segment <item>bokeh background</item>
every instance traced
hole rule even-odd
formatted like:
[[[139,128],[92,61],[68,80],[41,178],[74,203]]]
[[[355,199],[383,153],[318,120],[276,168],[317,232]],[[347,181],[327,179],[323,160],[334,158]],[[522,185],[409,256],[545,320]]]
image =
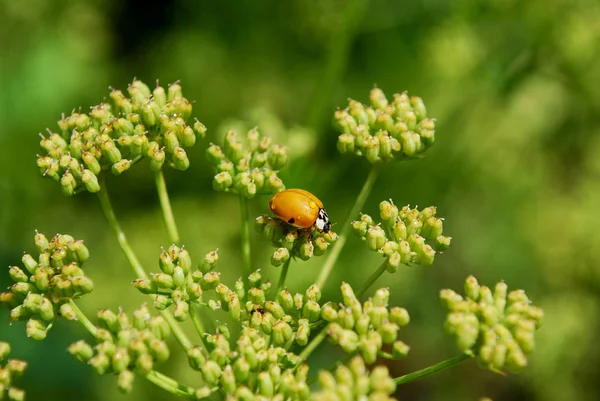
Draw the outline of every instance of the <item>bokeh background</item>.
[[[331,124],[333,111],[351,97],[365,102],[374,84],[390,95],[405,90],[424,99],[429,115],[436,118],[436,143],[423,160],[386,166],[364,209],[375,214],[379,200],[393,198],[396,204],[436,205],[454,245],[429,268],[404,268],[378,282],[391,288],[394,303],[407,307],[413,320],[400,337],[413,347],[408,360],[390,366],[395,377],[458,354],[453,342],[442,331],[444,312],[437,299],[439,288],[459,288],[470,273],[489,286],[503,278],[511,288],[525,288],[535,303],[543,307],[547,316],[529,367],[522,374],[504,377],[480,370],[473,361],[399,388],[397,396],[405,400],[475,400],[484,395],[499,400],[597,400],[600,396],[600,349],[596,334],[600,326],[600,67],[600,3],[592,0],[534,1],[498,0],[480,1],[309,0],[216,2],[179,0],[151,3],[140,0],[67,1],[63,0],[0,0],[0,267],[19,263],[22,250],[33,251],[33,231],[69,233],[85,240],[93,255],[86,268],[97,289],[80,303],[85,310],[122,306],[129,311],[146,299],[128,285],[133,275],[92,194],[64,198],[58,185],[40,177],[35,164],[40,132],[55,125],[61,113],[96,104],[108,94],[108,86],[124,89],[134,76],[150,83],[158,78],[164,84],[180,79],[187,99],[195,99],[194,114],[209,128],[209,137],[194,148],[188,172],[167,172],[168,186],[184,244],[197,258],[218,246],[226,281],[233,281],[240,273],[238,200],[211,190],[212,171],[204,159],[204,148],[229,126],[255,126],[289,148],[292,163],[281,173],[287,186],[307,188],[322,198],[333,221],[343,222],[370,168],[364,160],[339,155],[335,147],[337,135]],[[77,325],[61,322],[41,344],[24,338],[24,324],[7,325],[7,311],[0,311],[0,339],[12,342],[14,356],[30,362],[23,384],[30,400],[175,399],[140,379],[131,396],[119,397],[113,377],[99,377],[67,356],[67,345],[88,335]],[[151,175],[139,167],[108,183],[119,216],[132,244],[149,270],[155,270],[160,246],[168,244]],[[342,280],[358,285],[380,264],[379,256],[366,250],[359,240],[351,237],[325,290],[333,294]],[[317,258],[289,272],[290,289],[302,290],[314,280],[324,259]],[[268,265],[269,247],[253,232],[253,265],[271,276],[278,272]],[[162,369],[193,386],[195,376],[179,353]],[[251,201],[251,217],[267,212],[266,197]],[[324,347],[315,367],[336,355],[332,348]],[[0,288],[8,285],[7,269],[0,269]]]

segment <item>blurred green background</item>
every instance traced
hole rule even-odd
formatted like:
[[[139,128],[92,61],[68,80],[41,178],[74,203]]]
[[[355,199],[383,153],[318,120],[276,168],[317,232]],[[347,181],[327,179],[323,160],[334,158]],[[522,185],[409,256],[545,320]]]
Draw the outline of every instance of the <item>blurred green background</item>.
[[[80,303],[91,315],[96,308],[122,306],[128,311],[147,300],[128,285],[133,275],[92,194],[64,198],[58,185],[40,177],[35,162],[40,132],[55,127],[61,113],[96,104],[108,94],[108,86],[124,89],[134,76],[150,83],[157,78],[164,84],[180,79],[187,99],[195,99],[194,114],[209,128],[209,137],[194,148],[188,172],[167,172],[168,185],[183,241],[196,258],[218,246],[226,281],[233,282],[240,273],[238,200],[211,190],[212,171],[204,159],[204,149],[227,125],[255,125],[289,148],[292,163],[281,173],[287,186],[307,188],[322,198],[332,220],[342,223],[370,168],[364,160],[338,155],[331,120],[334,110],[351,97],[365,102],[374,83],[389,95],[405,90],[424,99],[429,115],[436,118],[436,143],[423,160],[386,166],[364,209],[375,214],[380,200],[392,198],[398,205],[438,206],[438,214],[445,217],[445,234],[453,236],[453,246],[429,268],[407,268],[378,282],[391,287],[394,303],[407,307],[413,319],[400,337],[413,347],[408,360],[389,366],[395,377],[458,354],[453,342],[441,331],[445,314],[438,301],[439,288],[459,288],[470,273],[489,286],[504,278],[511,289],[524,288],[547,315],[529,367],[522,374],[504,377],[480,370],[471,362],[398,388],[398,397],[405,400],[475,400],[486,394],[496,400],[597,400],[600,396],[600,347],[595,335],[600,327],[600,212],[600,2],[589,0],[520,1],[512,0],[469,1],[319,0],[208,2],[184,0],[150,3],[140,0],[80,1],[52,0],[0,0],[0,266],[19,264],[22,250],[32,251],[35,228],[47,234],[68,233],[85,240],[93,255],[86,268],[97,289]],[[72,341],[88,337],[80,326],[60,321],[43,343],[26,340],[23,324],[8,325],[6,310],[0,311],[0,339],[12,342],[14,355],[30,363],[23,384],[30,400],[174,399],[140,379],[131,396],[119,397],[113,376],[99,377],[70,358],[65,350]],[[125,230],[148,270],[155,270],[160,247],[168,244],[151,175],[139,168],[109,182],[109,190]],[[358,285],[380,264],[380,258],[351,237],[328,284],[327,292],[334,293],[342,280]],[[288,280],[292,290],[304,290],[315,278],[324,258],[315,258],[300,269],[292,268]],[[179,352],[161,369],[193,386],[196,377]],[[268,263],[270,248],[253,232],[253,264],[270,275],[278,273]],[[266,197],[251,201],[251,217],[267,212]],[[333,349],[326,346],[315,366],[332,356]],[[0,271],[0,289],[8,285],[7,269]]]

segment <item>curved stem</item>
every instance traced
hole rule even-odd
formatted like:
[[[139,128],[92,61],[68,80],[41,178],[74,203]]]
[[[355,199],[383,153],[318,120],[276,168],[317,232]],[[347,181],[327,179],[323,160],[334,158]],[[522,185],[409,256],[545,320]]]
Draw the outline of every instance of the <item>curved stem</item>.
[[[174,335],[178,343],[186,350],[193,346],[191,342],[181,327],[170,312],[165,310],[162,314]]]
[[[207,332],[200,318],[197,313],[196,308],[194,308],[191,304],[190,317],[198,335],[202,341],[202,342],[206,349],[207,347],[205,335]]]
[[[343,225],[338,239],[329,253],[316,282],[317,286],[322,289],[330,274],[344,246],[351,227],[351,222],[359,213],[367,199],[378,176],[381,169],[381,163],[373,165],[365,182],[358,196]]]
[[[247,287],[247,281],[249,276],[251,272],[251,260],[250,237],[249,231],[248,212],[248,204],[247,200],[243,195],[239,195],[240,202],[241,218],[242,256],[243,276],[243,280]]]
[[[393,379],[396,384],[403,384],[437,372],[442,370],[453,366],[459,363],[471,358],[473,356],[466,354],[460,355],[438,363],[429,367],[407,374],[394,379]]]
[[[351,0],[346,7],[345,14],[341,25],[329,43],[329,51],[328,55],[322,76],[316,87],[314,95],[311,102],[311,106],[307,112],[307,118],[306,125],[318,131],[319,127],[325,120],[325,115],[328,111],[328,105],[344,71],[350,48],[356,32],[356,27],[367,3],[367,0]]]
[[[96,327],[79,308],[71,298],[68,302],[77,317],[77,319],[86,329],[92,336],[97,337],[97,329]]]
[[[101,188],[97,193],[97,195],[100,201],[102,209],[110,225],[117,237],[120,246],[135,272],[139,278],[147,279],[148,277],[145,271],[128,242],[128,241],[117,219],[109,197],[103,175],[99,177]]]
[[[147,279],[149,278],[128,242],[126,237],[117,219],[109,197],[107,192],[106,185],[103,175],[99,177],[101,189],[97,194],[101,204],[104,213],[109,223],[116,235],[120,246],[134,270],[138,278]],[[167,321],[174,335],[183,348],[187,349],[193,346],[180,326],[171,313],[163,310],[162,315]]]
[[[361,298],[364,294],[377,279],[386,271],[387,265],[387,258],[380,266],[367,280],[363,286],[356,294],[357,298]]]
[[[152,370],[144,377],[148,380],[159,387],[175,395],[180,397],[185,398],[195,399],[195,389],[188,386],[184,385],[169,377],[159,372]]]
[[[277,296],[283,288],[285,284],[286,277],[288,272],[291,261],[291,256],[283,265],[280,274],[278,284],[274,295],[275,299]]]
[[[328,326],[325,326],[319,333],[319,334],[312,339],[306,346],[299,355],[300,359],[296,367],[297,368],[301,363],[305,361],[327,336]]]
[[[162,170],[159,170],[154,173],[155,181],[162,211],[170,242],[179,245],[180,243],[180,238],[173,214],[169,197],[163,172]]]

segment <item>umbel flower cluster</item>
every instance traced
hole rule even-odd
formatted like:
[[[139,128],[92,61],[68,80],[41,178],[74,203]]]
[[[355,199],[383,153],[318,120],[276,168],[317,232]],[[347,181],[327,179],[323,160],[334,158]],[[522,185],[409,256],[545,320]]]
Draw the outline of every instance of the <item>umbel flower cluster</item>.
[[[210,163],[216,166],[217,172],[213,180],[213,186],[215,190],[240,194],[247,198],[252,198],[258,194],[273,194],[284,189],[283,183],[276,172],[287,164],[288,157],[286,148],[280,145],[272,144],[271,138],[267,136],[261,136],[256,128],[248,131],[242,141],[234,130],[229,130],[225,135],[222,148],[212,143],[207,150],[207,157]]]
[[[100,324],[95,330],[95,336],[97,344],[93,346],[82,340],[73,343],[69,348],[69,352],[76,360],[89,364],[95,372],[101,375],[112,373],[118,375],[118,388],[124,392],[131,391],[134,379],[134,371],[141,375],[146,375],[153,370],[154,366],[165,361],[169,358],[170,353],[165,340],[170,334],[170,329],[164,318],[160,315],[151,316],[150,312],[146,305],[141,305],[133,314],[131,319],[122,311],[115,312],[107,309],[99,310],[97,314]]]
[[[333,374],[327,371],[320,371],[318,377],[318,381],[322,390],[316,392],[311,396],[311,400],[318,401],[341,400],[360,400],[383,401],[394,400],[390,395],[395,391],[396,387],[394,380],[390,377],[389,372],[386,366],[382,365],[377,366],[370,372],[366,369],[365,362],[358,355],[351,359],[347,365],[340,365]]]
[[[55,133],[48,129],[48,137],[40,134],[42,138],[40,144],[42,151],[38,156],[37,163],[42,174],[59,182],[65,195],[72,195],[83,190],[94,192],[100,191],[98,176],[104,171],[110,170],[114,174],[119,175],[126,171],[135,163],[144,158],[149,159],[151,168],[156,171],[161,169],[164,164],[179,170],[186,170],[189,166],[189,160],[185,149],[194,145],[198,137],[203,138],[207,129],[197,120],[190,126],[188,121],[192,111],[192,104],[183,97],[181,87],[178,83],[171,84],[167,90],[158,85],[152,90],[140,80],[134,80],[127,89],[128,97],[121,90],[112,90],[109,96],[111,102],[104,102],[91,108],[90,113],[74,112],[58,121],[59,132]]]
[[[217,250],[207,253],[197,269],[192,270],[192,261],[187,249],[172,244],[167,250],[163,250],[159,258],[159,265],[161,272],[151,274],[151,279],[138,279],[133,282],[134,286],[142,293],[155,295],[154,307],[160,310],[164,310],[174,304],[174,317],[179,321],[184,321],[189,317],[191,304],[202,304],[203,291],[215,288],[219,283],[219,274],[212,272],[219,258]]]
[[[344,282],[341,287],[343,302],[339,304],[329,302],[324,305],[321,312],[323,319],[329,322],[327,330],[331,342],[338,345],[347,353],[359,352],[367,364],[374,363],[379,355],[386,356],[396,359],[402,359],[408,354],[409,348],[405,343],[397,339],[400,328],[408,324],[410,320],[407,310],[397,306],[390,308],[388,304],[389,296],[389,290],[385,288],[378,289],[373,297],[362,303],[357,299],[351,286]],[[390,355],[381,349],[386,345],[391,346],[392,353]]]
[[[409,97],[406,93],[395,94],[391,103],[386,97],[382,90],[375,87],[370,94],[370,106],[351,99],[347,108],[336,111],[334,118],[342,133],[338,139],[338,150],[342,153],[353,153],[359,156],[363,156],[372,164],[395,159],[410,157],[415,157],[424,152],[434,143],[435,137],[434,133],[435,125],[434,120],[426,117],[426,109],[421,98],[415,96]]]
[[[36,233],[34,238],[37,249],[40,253],[37,261],[31,254],[24,254],[22,258],[24,269],[13,265],[9,269],[10,278],[16,283],[9,287],[7,292],[0,293],[0,301],[12,308],[9,315],[11,321],[27,320],[26,330],[27,336],[38,341],[45,338],[58,314],[71,319],[73,314],[69,301],[90,293],[93,289],[93,281],[86,276],[81,266],[89,257],[89,252],[82,240],[76,240],[71,236],[58,234],[49,241],[42,233]]]
[[[469,276],[466,280],[464,297],[449,289],[445,289],[440,292],[440,298],[449,311],[446,321],[446,328],[456,339],[459,348],[464,352],[476,355],[481,365],[491,370],[498,371],[505,369],[514,372],[523,369],[527,364],[527,355],[533,351],[535,342],[535,331],[540,327],[544,313],[540,308],[533,305],[523,290],[516,290],[507,293],[507,285],[503,282],[497,283],[493,291],[488,286],[481,286],[473,276]]]
[[[23,374],[27,366],[27,363],[23,361],[15,359],[7,359],[11,351],[10,346],[7,342],[0,342],[0,400],[7,399],[11,401],[23,401],[25,398],[25,392],[22,390],[14,386],[13,381]]]
[[[380,202],[380,214],[383,224],[375,222],[373,218],[366,214],[362,214],[360,220],[352,222],[353,229],[366,243],[369,250],[380,252],[387,260],[387,270],[392,273],[397,271],[400,265],[412,263],[425,266],[432,265],[436,252],[444,251],[450,246],[451,237],[443,236],[443,219],[436,216],[436,208],[432,206],[425,208],[420,211],[416,208],[412,209],[409,205],[399,209],[391,200]]]
[[[294,227],[280,219],[263,215],[255,218],[255,230],[269,240],[276,249],[272,255],[271,260],[271,264],[276,267],[281,265],[289,260],[290,258],[297,257],[304,261],[308,260],[314,256],[320,256],[324,255],[328,248],[338,239],[338,235],[331,230],[327,233],[323,233],[316,230],[299,229]]]

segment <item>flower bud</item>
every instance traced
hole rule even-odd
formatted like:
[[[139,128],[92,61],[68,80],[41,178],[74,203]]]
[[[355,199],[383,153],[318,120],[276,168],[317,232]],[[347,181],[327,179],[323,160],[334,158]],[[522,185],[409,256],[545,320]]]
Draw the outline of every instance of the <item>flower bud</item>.
[[[40,341],[46,338],[48,331],[50,327],[43,322],[39,320],[33,319],[28,319],[26,326],[26,335],[30,338],[34,340]]]
[[[55,316],[53,303],[47,298],[42,296],[39,310],[40,316],[44,321],[50,322],[54,320]]]
[[[373,88],[370,93],[369,99],[373,107],[377,109],[385,109],[388,105],[388,101],[383,91],[379,88]]]
[[[209,385],[213,386],[217,384],[221,375],[222,371],[218,364],[211,360],[207,360],[201,367],[202,376],[204,381]]]
[[[178,170],[183,171],[187,169],[189,167],[190,163],[189,159],[186,152],[183,148],[179,147],[176,147],[174,152],[173,155],[173,167]]]
[[[275,345],[283,345],[292,338],[293,333],[292,329],[289,324],[281,320],[278,320],[273,324],[272,331],[273,332],[272,336]]]
[[[82,173],[82,181],[84,184],[87,190],[91,193],[95,193],[99,191],[101,189],[96,174],[91,171],[92,170],[85,169]]]
[[[382,201],[379,206],[380,210],[380,215],[382,219],[389,224],[393,224],[398,217],[398,207],[391,202],[387,201]]]
[[[307,319],[311,322],[313,322],[319,319],[320,315],[320,305],[316,302],[311,300],[307,300],[304,305],[303,310],[303,317]]]
[[[374,306],[380,306],[387,307],[390,293],[388,288],[379,288],[375,293],[372,300]]]
[[[185,321],[189,316],[189,305],[187,302],[183,301],[176,301],[175,304],[173,314],[176,320],[181,321]]]
[[[288,249],[284,248],[277,248],[272,255],[271,260],[271,264],[275,267],[281,266],[281,265],[289,260],[290,256]]]
[[[279,170],[287,164],[288,158],[287,151],[285,147],[280,145],[274,145],[269,149],[268,156],[268,161],[271,168],[275,170]]]
[[[79,340],[68,347],[68,351],[77,361],[86,363],[92,358],[94,354],[94,350],[88,343],[83,340]]]
[[[351,223],[354,231],[357,235],[361,237],[365,237],[369,226],[363,221],[354,221]]]
[[[379,226],[372,226],[368,229],[366,237],[367,245],[368,249],[375,251],[379,250],[384,244],[386,240],[385,231]]]
[[[278,294],[277,299],[279,305],[287,312],[291,311],[294,306],[294,301],[292,296],[288,290],[284,289]]]
[[[353,135],[349,133],[343,133],[345,134],[341,134],[338,138],[337,147],[339,152],[343,154],[346,153],[353,153],[355,150],[355,139]]]

